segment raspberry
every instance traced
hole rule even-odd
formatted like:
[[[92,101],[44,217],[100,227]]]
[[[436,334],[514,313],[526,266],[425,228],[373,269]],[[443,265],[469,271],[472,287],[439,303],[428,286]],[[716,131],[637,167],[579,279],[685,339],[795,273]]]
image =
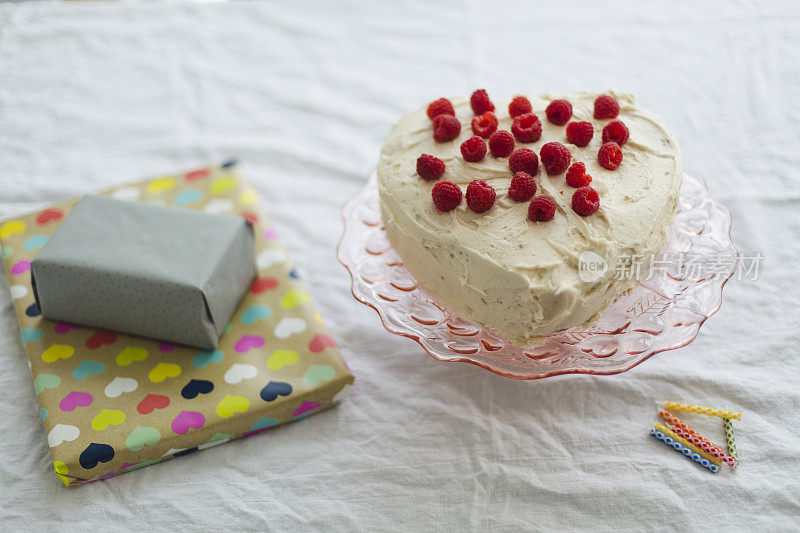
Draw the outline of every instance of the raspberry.
[[[462,156],[466,162],[477,162],[483,159],[487,152],[486,142],[479,136],[473,136],[462,143],[460,148]]]
[[[591,176],[587,174],[585,164],[581,162],[576,162],[569,167],[566,176],[566,181],[569,186],[577,188],[588,185],[592,180]]]
[[[436,116],[433,120],[433,125],[434,139],[438,142],[446,142],[455,139],[459,134],[461,129],[461,125],[458,119],[451,115],[444,114]]]
[[[498,121],[493,112],[486,112],[473,118],[471,124],[474,134],[487,139],[491,134],[495,132],[498,126]]]
[[[599,196],[596,190],[589,186],[585,186],[577,189],[574,193],[572,199],[572,208],[579,216],[587,216],[595,212],[599,207]]]
[[[452,104],[447,98],[441,98],[430,103],[427,109],[427,116],[432,120],[437,116],[444,114],[448,115],[455,116],[455,112],[454,108]]]
[[[417,160],[416,167],[417,173],[422,179],[429,180],[434,180],[440,178],[443,174],[445,170],[445,163],[439,158],[426,154],[422,154]]]
[[[611,141],[615,142],[620,146],[624,145],[627,141],[629,137],[629,131],[622,121],[618,120],[613,120],[606,125],[603,129],[602,136],[603,143]]]
[[[449,211],[456,208],[461,203],[462,197],[461,189],[454,183],[447,181],[440,181],[435,184],[432,189],[432,196],[433,202],[439,211]]]
[[[537,188],[534,178],[528,173],[520,171],[515,174],[511,181],[508,191],[509,196],[514,200],[520,202],[530,200],[535,195]]]
[[[478,89],[471,95],[470,102],[473,110],[476,115],[480,115],[484,113],[494,111],[495,107],[491,101],[487,93],[484,89]]]
[[[568,124],[566,128],[566,136],[568,141],[576,146],[583,147],[587,146],[592,139],[594,130],[592,124],[587,121],[573,121]]]
[[[548,174],[554,175],[565,171],[569,165],[571,160],[571,154],[568,148],[559,142],[549,142],[542,146],[540,152],[540,156],[542,164],[545,168]]]
[[[623,159],[623,154],[619,146],[616,142],[610,141],[612,142],[607,142],[602,145],[598,152],[598,160],[601,166],[609,170],[613,170],[619,167]]]
[[[534,198],[531,202],[528,209],[528,218],[532,221],[536,222],[543,221],[549,221],[555,216],[556,205],[551,197],[541,195]]]
[[[495,200],[496,194],[494,189],[483,180],[474,180],[467,186],[466,197],[467,203],[470,209],[477,213],[483,213],[491,208]]]
[[[560,99],[552,101],[547,107],[546,112],[548,120],[552,123],[558,125],[562,125],[567,123],[572,115],[572,105],[566,100]]]
[[[618,102],[612,97],[608,95],[602,95],[597,97],[594,103],[594,119],[603,119],[614,118],[620,113],[620,107]]]
[[[506,131],[502,130],[494,133],[489,137],[489,149],[494,157],[507,157],[513,152],[515,143],[512,135]]]
[[[514,118],[511,130],[518,141],[527,143],[536,141],[541,137],[542,127],[540,120],[534,113],[525,113]]]
[[[537,154],[533,151],[526,148],[515,150],[509,158],[509,166],[511,171],[515,173],[522,171],[534,176],[537,172],[539,163]]]
[[[532,107],[530,101],[526,97],[522,96],[518,96],[511,101],[509,105],[509,114],[511,117],[515,117],[519,115],[530,113],[532,112]]]

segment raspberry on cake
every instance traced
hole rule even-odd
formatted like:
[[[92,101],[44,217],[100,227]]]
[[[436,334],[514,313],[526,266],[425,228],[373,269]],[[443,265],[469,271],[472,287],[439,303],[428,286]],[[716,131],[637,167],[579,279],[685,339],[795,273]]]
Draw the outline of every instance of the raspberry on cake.
[[[454,116],[446,114],[439,114],[433,120],[433,135],[435,140],[440,143],[450,141],[456,138],[460,134],[461,124],[459,120]]]
[[[432,120],[437,116],[444,114],[448,115],[455,116],[455,112],[454,108],[452,104],[447,98],[441,98],[430,103],[427,109],[427,116]]]
[[[567,147],[558,142],[549,142],[542,146],[540,153],[540,159],[548,174],[552,175],[559,174],[567,170],[571,160],[571,153]]]
[[[473,118],[471,123],[471,127],[474,134],[487,139],[491,134],[495,132],[498,126],[498,118],[491,112],[486,112]]]
[[[566,176],[566,181],[569,186],[576,188],[582,187],[588,185],[592,180],[591,176],[587,174],[585,164],[581,162],[576,162],[571,165],[568,170]]]
[[[594,106],[594,119],[605,119],[617,117],[620,111],[620,106],[616,99],[608,95],[600,95],[595,99]]]
[[[489,137],[489,148],[493,156],[497,158],[508,157],[513,152],[515,143],[513,137],[509,132],[500,130],[494,133]]]
[[[528,212],[528,217],[531,221],[538,222],[542,222],[552,220],[554,217],[556,209],[555,201],[549,196],[540,195],[534,198],[529,205]]]
[[[479,132],[463,126],[489,112],[474,115],[470,95],[449,98],[456,115],[442,114],[434,118],[441,128],[453,125],[448,142],[438,142],[430,132],[437,130],[427,115],[427,103],[399,120],[383,146],[377,168],[378,193],[386,236],[403,264],[419,284],[454,315],[495,330],[508,341],[519,346],[540,344],[543,337],[573,326],[590,326],[618,298],[635,287],[647,272],[587,282],[580,280],[578,256],[588,250],[604,257],[612,273],[633,254],[646,262],[660,252],[667,240],[681,185],[682,171],[678,143],[655,114],[636,105],[632,95],[615,91],[524,96],[512,105],[511,98],[492,97],[497,125],[489,135],[504,132],[511,150],[507,157],[485,157],[477,163],[465,163],[459,147]],[[567,143],[569,119],[562,127],[544,118],[545,106],[558,99],[571,103],[574,123],[589,119],[597,134],[585,147]],[[542,102],[537,112],[543,130],[536,144],[522,145],[514,128],[515,116],[531,113],[530,102]],[[636,137],[621,148],[615,141],[600,143],[601,130],[616,118]],[[447,164],[438,181],[425,181],[426,169],[417,172],[417,161],[424,153]],[[540,149],[543,167],[551,174],[538,171]],[[535,184],[537,189],[530,200],[517,200],[529,196]],[[596,106],[600,119],[589,118]],[[443,168],[434,161],[431,165],[434,170]],[[469,186],[475,180],[488,182]]]
[[[515,117],[519,115],[530,113],[532,112],[532,106],[528,98],[522,96],[518,96],[513,99],[510,103],[508,108],[509,110],[509,114],[511,117]]]
[[[486,142],[479,136],[474,136],[463,142],[460,148],[461,153],[464,160],[470,162],[477,162],[483,159],[487,152]]]
[[[515,138],[520,142],[529,143],[537,141],[541,137],[542,131],[542,125],[537,115],[530,113],[515,116],[514,118],[511,130]]]
[[[613,120],[604,127],[602,133],[602,141],[605,143],[611,141],[616,142],[621,147],[626,143],[629,137],[629,130],[621,120]]]
[[[569,101],[563,99],[559,99],[551,102],[546,109],[546,116],[551,123],[558,125],[562,125],[567,123],[572,115],[572,106]]]
[[[572,200],[572,209],[579,215],[585,217],[590,215],[599,209],[599,196],[596,190],[589,186],[582,186],[573,193]]]
[[[601,166],[609,170],[614,170],[619,167],[623,159],[623,154],[619,146],[616,142],[610,141],[603,144],[598,151],[598,161]]]
[[[427,154],[423,154],[417,159],[416,168],[418,174],[422,179],[429,180],[434,180],[439,178],[445,173],[445,163],[439,158]]]
[[[480,115],[484,113],[494,111],[495,107],[491,101],[485,89],[477,89],[471,96],[470,100],[472,109],[476,115]]]
[[[489,210],[494,203],[496,195],[495,190],[483,180],[473,180],[468,186],[466,192],[466,198],[468,207],[473,211],[477,213],[483,213]]]
[[[579,147],[583,147],[587,146],[593,137],[594,130],[592,124],[587,121],[573,121],[568,124],[566,128],[566,137],[569,142]]]
[[[462,193],[460,188],[454,183],[447,181],[440,181],[433,186],[431,194],[434,204],[439,211],[445,212],[453,210],[460,205],[462,198]]]
[[[514,176],[511,181],[508,191],[509,197],[516,201],[521,202],[530,200],[535,194],[537,190],[537,186],[533,177],[529,174],[523,171],[519,171]]]
[[[514,173],[522,171],[534,176],[537,172],[539,163],[537,154],[533,151],[526,148],[515,150],[509,158],[509,168]]]

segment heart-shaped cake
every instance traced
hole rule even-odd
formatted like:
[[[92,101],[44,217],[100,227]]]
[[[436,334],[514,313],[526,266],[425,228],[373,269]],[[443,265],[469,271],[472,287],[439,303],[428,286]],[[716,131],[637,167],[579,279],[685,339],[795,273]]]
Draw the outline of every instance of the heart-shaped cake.
[[[618,92],[596,93],[584,92],[560,96],[517,97],[512,100],[493,100],[481,89],[468,98],[440,99],[403,117],[393,129],[382,149],[377,171],[382,214],[387,236],[407,268],[424,288],[437,296],[453,313],[496,330],[515,345],[533,344],[551,333],[574,326],[592,324],[612,302],[638,284],[666,243],[678,199],[683,174],[678,143],[656,115],[635,105],[632,95]]]

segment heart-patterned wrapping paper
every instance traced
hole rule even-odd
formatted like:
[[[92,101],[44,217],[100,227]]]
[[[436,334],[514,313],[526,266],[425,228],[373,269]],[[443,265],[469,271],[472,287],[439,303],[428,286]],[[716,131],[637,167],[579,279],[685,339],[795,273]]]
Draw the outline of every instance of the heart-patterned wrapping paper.
[[[186,207],[221,214],[237,214],[251,220],[255,225],[258,276],[224,330],[218,349],[207,351],[42,319],[35,302],[30,280],[30,262],[76,203],[77,198],[0,224],[0,252],[6,271],[57,476],[68,486],[104,479],[297,420],[338,404],[347,394],[354,379],[264,213],[255,190],[237,174],[235,162],[118,187],[102,193],[120,199]]]

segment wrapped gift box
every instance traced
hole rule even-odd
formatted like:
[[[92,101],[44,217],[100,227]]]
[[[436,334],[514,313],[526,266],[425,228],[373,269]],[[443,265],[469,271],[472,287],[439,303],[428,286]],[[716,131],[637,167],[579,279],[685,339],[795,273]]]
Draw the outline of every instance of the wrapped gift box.
[[[114,199],[103,196],[86,196],[77,203],[68,216],[31,263],[31,281],[35,299],[44,318],[75,323],[208,349],[217,348],[219,336],[255,277],[255,249],[252,223],[244,218]]]
[[[0,224],[0,253],[5,265],[38,400],[57,475],[68,486],[116,475],[296,420],[338,404],[346,395],[354,379],[259,204],[258,194],[237,174],[235,164],[227,164],[124,186],[102,193],[112,198],[176,206],[213,213],[240,215],[251,222],[255,231],[258,276],[224,328],[217,348],[204,350],[44,319],[36,302],[31,282],[31,263],[78,201],[68,201]]]

